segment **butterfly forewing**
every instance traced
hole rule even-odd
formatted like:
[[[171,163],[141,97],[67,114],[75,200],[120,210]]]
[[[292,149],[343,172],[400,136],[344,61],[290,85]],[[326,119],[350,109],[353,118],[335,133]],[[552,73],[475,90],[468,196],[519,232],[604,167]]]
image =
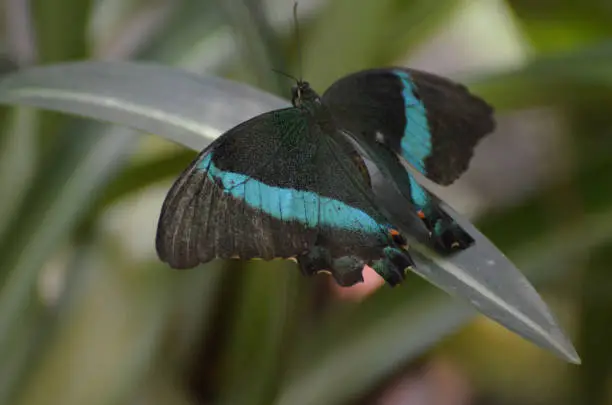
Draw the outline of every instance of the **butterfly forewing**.
[[[443,185],[452,184],[467,168],[477,142],[494,129],[493,110],[486,102],[470,93],[464,86],[442,77],[413,69],[394,68],[368,70],[355,73],[336,81],[323,95],[322,100],[331,110],[337,122],[349,131],[367,134],[371,142],[377,141],[388,145],[392,150],[433,181]]]

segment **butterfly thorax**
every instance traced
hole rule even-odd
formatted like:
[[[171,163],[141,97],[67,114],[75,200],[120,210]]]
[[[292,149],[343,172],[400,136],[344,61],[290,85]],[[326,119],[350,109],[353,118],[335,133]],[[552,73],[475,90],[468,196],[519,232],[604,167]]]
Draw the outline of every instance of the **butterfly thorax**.
[[[302,81],[298,81],[297,85],[292,88],[292,103],[294,107],[299,109],[308,115],[313,121],[313,123],[321,129],[323,133],[330,133],[335,131],[336,127],[330,110],[322,102],[320,97],[310,86],[308,82]]]
[[[292,89],[292,103],[294,107],[307,110],[314,114],[324,109],[320,97],[310,86],[308,82],[303,81],[299,81]]]

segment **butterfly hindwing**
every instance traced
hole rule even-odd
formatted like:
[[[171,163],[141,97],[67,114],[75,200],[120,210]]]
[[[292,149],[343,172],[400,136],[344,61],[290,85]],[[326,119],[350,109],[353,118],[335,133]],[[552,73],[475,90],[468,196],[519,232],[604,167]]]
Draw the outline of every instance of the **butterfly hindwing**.
[[[384,145],[367,141],[362,134],[358,135],[344,131],[357,144],[364,154],[375,163],[377,168],[388,181],[383,184],[379,182],[376,185],[376,193],[377,203],[386,209],[391,216],[395,225],[402,231],[414,235],[420,231],[415,228],[413,216],[417,216],[430,233],[429,239],[435,249],[442,254],[447,254],[467,248],[473,244],[473,238],[456,223],[440,206],[440,200],[420,184],[412,173],[403,166],[397,155]]]
[[[493,108],[478,97],[473,95],[463,86],[443,77],[413,69],[394,68],[366,70],[349,75],[335,82],[322,96],[323,101],[331,110],[338,124],[350,131],[364,133],[372,142],[377,141],[385,144],[423,174],[436,183],[448,185],[458,178],[467,168],[475,147],[479,140],[494,130]]]
[[[385,248],[393,245],[386,220],[373,201],[363,163],[349,143],[335,133],[335,127],[329,126],[329,133],[313,122],[313,116],[302,109],[290,108],[260,115],[230,130],[202,152],[175,183],[165,200],[159,222],[156,245],[159,257],[175,268],[188,268],[218,258],[264,259],[296,257],[303,271],[310,274],[329,269],[340,284],[351,285],[360,280],[363,265],[385,258]],[[405,269],[399,269],[401,279]]]

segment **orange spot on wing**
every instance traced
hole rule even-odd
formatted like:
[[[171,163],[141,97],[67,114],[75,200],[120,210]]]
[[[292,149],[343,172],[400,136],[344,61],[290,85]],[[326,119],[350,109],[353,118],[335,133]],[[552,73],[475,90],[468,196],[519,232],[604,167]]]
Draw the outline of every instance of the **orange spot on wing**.
[[[419,210],[418,212],[417,210],[417,215],[420,217],[418,218],[425,219],[425,215],[423,211]]]

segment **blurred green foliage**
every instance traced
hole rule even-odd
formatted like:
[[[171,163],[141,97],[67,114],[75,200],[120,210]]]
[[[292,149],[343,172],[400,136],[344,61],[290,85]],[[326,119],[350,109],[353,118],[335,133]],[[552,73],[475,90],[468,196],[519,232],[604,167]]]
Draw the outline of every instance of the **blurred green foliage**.
[[[470,318],[469,310],[414,276],[403,288],[383,289],[358,304],[337,299],[325,278],[303,279],[290,263],[212,264],[191,271],[175,272],[158,263],[153,255],[153,227],[166,187],[194,155],[148,137],[138,137],[130,131],[70,117],[19,108],[3,111],[0,135],[0,305],[0,403],[14,405],[69,404],[349,404],[371,403],[399,376],[441,357],[461,364],[482,403],[567,404],[610,404],[612,283],[612,187],[612,137],[612,8],[607,1],[498,0],[353,0],[303,1],[299,53],[291,20],[291,2],[247,0],[118,1],[36,0],[28,8],[14,5],[4,10],[5,46],[11,57],[21,61],[22,34],[10,21],[20,12],[29,14],[27,30],[35,33],[36,64],[95,57],[146,59],[234,78],[286,96],[289,86],[269,68],[300,72],[320,90],[350,70],[404,63],[447,28],[467,9],[493,9],[509,18],[518,33],[513,40],[526,50],[522,63],[469,71],[471,87],[496,106],[500,115],[520,120],[521,111],[537,108],[551,112],[555,120],[555,148],[562,149],[564,168],[518,201],[480,214],[480,227],[529,274],[575,337],[584,365],[570,368],[498,327],[480,319],[456,333]],[[141,210],[150,215],[149,223],[123,220]],[[147,255],[129,238],[136,234],[147,247]],[[504,27],[488,26],[492,37],[506,34]],[[497,17],[481,11],[478,21]],[[153,210],[143,201],[155,198]]]

